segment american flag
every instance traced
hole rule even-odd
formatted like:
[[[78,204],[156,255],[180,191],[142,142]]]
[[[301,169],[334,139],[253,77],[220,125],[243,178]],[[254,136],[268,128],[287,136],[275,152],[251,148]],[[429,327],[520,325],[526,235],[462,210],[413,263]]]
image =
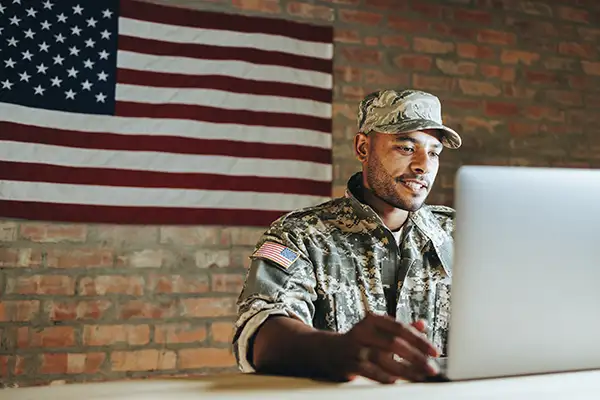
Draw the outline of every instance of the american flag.
[[[285,212],[325,201],[330,197],[332,175],[331,136],[333,44],[332,28],[276,19],[197,11],[128,0],[77,1],[69,0],[0,0],[0,217],[97,223],[266,225]]]

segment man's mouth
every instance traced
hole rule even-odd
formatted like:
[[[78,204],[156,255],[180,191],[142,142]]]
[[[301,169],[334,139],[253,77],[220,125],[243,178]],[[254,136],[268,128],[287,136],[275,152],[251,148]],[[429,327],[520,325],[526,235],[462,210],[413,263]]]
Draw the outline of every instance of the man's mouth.
[[[407,180],[402,180],[399,182],[409,189],[414,192],[419,192],[427,189],[428,186],[426,182],[418,180],[406,179]]]

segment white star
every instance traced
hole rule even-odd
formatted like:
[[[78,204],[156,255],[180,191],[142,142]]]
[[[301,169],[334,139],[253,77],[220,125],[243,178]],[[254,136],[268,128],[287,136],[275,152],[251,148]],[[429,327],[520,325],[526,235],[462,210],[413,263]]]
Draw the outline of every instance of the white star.
[[[35,32],[34,32],[30,29],[28,29],[28,30],[24,32],[26,38],[28,38],[33,39],[35,34]]]
[[[21,4],[21,0],[13,0],[13,4]]]
[[[65,39],[66,39],[63,35],[59,33],[58,35],[55,35],[56,41],[59,42],[64,43]]]
[[[66,98],[67,99],[74,99],[75,97],[76,92],[73,92],[70,88],[69,91],[65,92]]]
[[[38,73],[46,74],[46,70],[49,68],[47,67],[42,63],[43,64],[41,64],[36,67],[38,71]]]
[[[47,1],[43,3],[44,8],[47,9],[51,10],[53,5],[53,3],[52,3],[48,0]]]
[[[43,95],[43,94],[45,90],[45,89],[40,86],[42,85],[38,85],[38,86],[34,88],[36,96],[37,95]]]
[[[81,30],[79,27],[75,26],[71,28],[72,34],[75,35],[80,36]]]
[[[101,35],[102,39],[110,39],[111,32],[109,32],[109,31],[105,29],[105,30],[101,32]]]
[[[67,20],[67,16],[64,15],[64,13],[62,13],[57,16],[58,20],[58,22],[66,22]]]
[[[79,5],[77,5],[73,7],[73,12],[74,14],[78,14],[81,15],[83,10],[83,8]]]
[[[54,57],[53,56],[54,64],[58,64],[62,65],[64,60],[64,58],[63,58],[59,55],[58,55]]]
[[[31,61],[33,54],[29,52],[29,50],[24,51],[26,52],[22,52],[23,58],[23,59],[27,59],[27,60]]]
[[[17,40],[13,37],[11,37],[11,38],[7,40],[9,46],[17,47],[18,40]]]
[[[106,96],[102,93],[100,93],[96,95],[96,101],[98,102],[105,103]]]
[[[41,23],[42,27],[42,30],[47,29],[45,30],[49,30],[51,26],[51,25],[46,19],[45,21]]]
[[[39,44],[40,50],[40,52],[48,52],[49,47],[51,47],[45,42],[41,42],[43,43]]]
[[[0,5],[0,13],[4,14],[4,12],[6,9],[1,3]]]
[[[80,51],[77,47],[73,46],[74,47],[69,48],[70,55],[74,55],[77,56],[79,55],[79,51]]]
[[[69,78],[70,77],[77,77],[78,71],[73,68],[75,67],[70,68],[72,69],[67,70]]]
[[[37,11],[32,8],[28,8],[30,9],[26,10],[28,18],[29,17],[35,17],[37,13]]]
[[[98,21],[93,18],[88,18],[90,19],[86,20],[88,27],[93,27],[95,28]]]
[[[102,52],[98,53],[101,60],[103,60],[108,59],[109,53],[104,50]]]
[[[11,59],[13,58],[9,58],[8,60],[5,60],[6,68],[14,68],[14,65],[17,63]]]
[[[91,47],[93,48],[95,44],[95,43],[91,38],[86,41],[85,40],[86,47]]]
[[[1,35],[4,29],[3,27],[0,27],[0,35]]]
[[[12,21],[11,22],[11,25],[17,25],[18,27],[20,20],[18,17],[14,16],[8,20]]]
[[[52,86],[56,86],[60,87],[62,80],[57,77],[55,77],[50,81],[52,82]]]
[[[103,81],[107,81],[108,73],[107,75],[104,71],[100,71],[102,72],[98,74],[98,80]]]
[[[6,80],[2,82],[3,88],[3,89],[7,89],[10,90],[13,84],[7,79],[8,80]]]
[[[24,81],[29,82],[29,78],[32,77],[26,73],[28,72],[24,72],[20,74],[19,73],[20,79],[20,81]]]
[[[94,62],[93,62],[89,59],[88,59],[84,61],[84,67],[86,68],[93,69]]]
[[[87,91],[91,90],[91,88],[93,84],[91,83],[87,80],[83,82],[82,81],[82,86],[84,90],[89,90]]]
[[[111,17],[113,13],[108,9],[107,9],[102,12],[103,13],[103,17],[106,18],[111,18]]]

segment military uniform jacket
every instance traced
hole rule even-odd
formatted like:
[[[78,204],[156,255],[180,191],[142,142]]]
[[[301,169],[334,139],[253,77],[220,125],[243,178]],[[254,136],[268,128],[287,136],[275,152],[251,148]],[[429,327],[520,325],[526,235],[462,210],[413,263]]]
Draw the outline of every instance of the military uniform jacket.
[[[422,318],[428,323],[428,339],[446,354],[453,250],[454,210],[448,207],[424,205],[420,210],[410,214],[402,230],[402,235],[399,245],[373,209],[359,200],[362,192],[360,172],[350,179],[345,196],[316,206],[295,211],[285,215],[273,223],[257,243],[243,289],[238,300],[238,314],[233,339],[233,348],[240,370],[244,372],[254,372],[254,367],[247,358],[249,342],[259,326],[271,315],[281,314],[296,318],[316,328],[344,333],[363,318],[366,311],[381,314],[388,313],[389,298],[385,296],[384,285],[391,273],[396,286],[394,306],[391,311],[399,321],[410,323]]]

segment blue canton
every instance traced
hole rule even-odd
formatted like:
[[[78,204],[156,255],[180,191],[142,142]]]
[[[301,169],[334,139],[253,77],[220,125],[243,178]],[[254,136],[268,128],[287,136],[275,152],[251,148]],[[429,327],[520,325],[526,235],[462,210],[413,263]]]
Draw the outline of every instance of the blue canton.
[[[295,253],[292,251],[286,248],[281,251],[280,255],[290,261],[294,261],[296,258],[297,257]]]

